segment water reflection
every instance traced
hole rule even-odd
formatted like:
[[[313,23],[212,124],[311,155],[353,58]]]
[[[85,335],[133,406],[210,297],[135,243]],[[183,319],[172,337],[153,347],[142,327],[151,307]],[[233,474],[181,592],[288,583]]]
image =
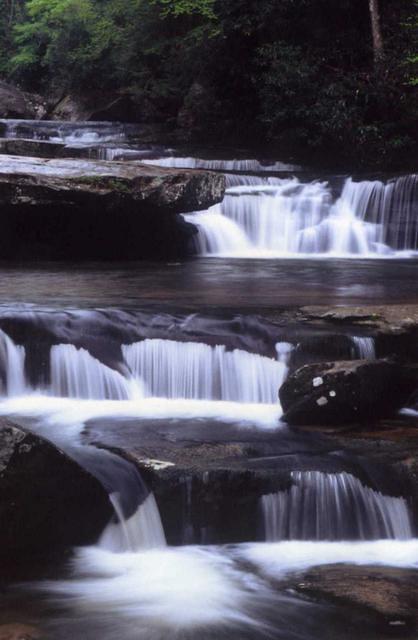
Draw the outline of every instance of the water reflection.
[[[172,263],[130,263],[114,265],[110,263],[72,264],[1,265],[0,303],[20,302],[55,305],[138,307],[154,303],[163,306],[201,310],[205,308],[221,306],[229,308],[251,309],[318,304],[353,304],[414,303],[418,298],[418,282],[416,278],[417,260],[274,260],[212,259],[208,258]]]

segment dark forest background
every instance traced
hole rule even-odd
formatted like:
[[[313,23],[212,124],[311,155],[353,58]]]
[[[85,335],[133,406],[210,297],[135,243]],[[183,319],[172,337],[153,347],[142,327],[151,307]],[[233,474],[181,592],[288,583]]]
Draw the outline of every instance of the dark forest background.
[[[3,79],[57,101],[66,95],[114,95],[130,97],[130,120],[163,122],[183,136],[184,140],[201,144],[263,147],[328,163],[331,157],[361,167],[402,167],[413,161],[417,146],[417,45],[418,3],[414,0],[4,0],[0,20],[0,73]]]

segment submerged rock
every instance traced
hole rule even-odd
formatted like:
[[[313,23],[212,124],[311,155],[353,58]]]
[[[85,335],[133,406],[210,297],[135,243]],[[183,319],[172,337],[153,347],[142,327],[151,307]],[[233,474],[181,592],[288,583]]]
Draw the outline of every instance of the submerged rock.
[[[60,450],[49,442],[1,418],[0,425],[0,517],[2,525],[0,529],[0,554],[5,564],[9,560],[16,562],[35,555],[45,554],[72,546],[94,543],[113,513],[107,493],[98,481]]]
[[[0,258],[89,259],[120,259],[163,258],[186,255],[189,241],[195,229],[173,214],[207,208],[222,199],[226,182],[222,175],[207,172],[165,169],[128,162],[123,163],[58,159],[23,158],[5,155],[0,157],[0,199],[2,222],[2,237],[0,243]]]
[[[283,419],[291,425],[322,425],[329,424],[338,425],[363,422],[382,417],[389,417],[403,406],[414,389],[417,377],[416,372],[389,361],[366,361],[359,360],[305,365],[291,374],[278,391],[284,414]]]
[[[311,569],[300,577],[295,587],[298,591],[322,598],[326,598],[361,608],[366,614],[372,615],[372,620],[381,632],[404,637],[417,628],[418,624],[418,570],[387,567],[344,565],[326,565]]]

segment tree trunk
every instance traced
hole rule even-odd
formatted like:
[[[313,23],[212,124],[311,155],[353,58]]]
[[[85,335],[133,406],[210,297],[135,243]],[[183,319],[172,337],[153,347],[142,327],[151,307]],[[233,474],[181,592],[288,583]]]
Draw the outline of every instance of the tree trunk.
[[[371,20],[372,34],[373,43],[374,59],[376,67],[380,66],[381,62],[383,61],[384,55],[384,49],[383,40],[380,21],[380,16],[378,0],[369,0],[369,7]]]

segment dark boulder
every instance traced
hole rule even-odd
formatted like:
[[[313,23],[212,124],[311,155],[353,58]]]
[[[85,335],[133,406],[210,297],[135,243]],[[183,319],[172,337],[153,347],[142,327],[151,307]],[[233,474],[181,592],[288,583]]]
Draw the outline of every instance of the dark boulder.
[[[94,543],[111,517],[112,511],[107,492],[96,479],[51,443],[1,418],[0,425],[0,519],[2,524],[0,530],[0,554],[4,561],[16,562],[35,555],[41,555],[69,547]]]
[[[82,121],[117,122],[130,123],[156,123],[166,121],[166,116],[157,105],[153,104],[146,96],[134,94],[127,91],[109,93],[85,92],[81,95],[72,94],[64,96],[54,106],[49,115],[51,119],[77,122]]]
[[[391,416],[404,405],[415,387],[417,375],[415,371],[392,362],[383,360],[369,362],[357,360],[314,364],[304,366],[292,373],[279,390],[279,395],[284,413],[283,419],[291,425],[324,425],[329,424],[338,425],[363,422]]]
[[[30,110],[23,92],[16,88],[3,82],[0,82],[0,118],[29,118],[33,115]]]
[[[26,93],[14,86],[0,81],[0,118],[35,119],[43,117],[46,112],[46,106],[42,98],[35,94]]]

